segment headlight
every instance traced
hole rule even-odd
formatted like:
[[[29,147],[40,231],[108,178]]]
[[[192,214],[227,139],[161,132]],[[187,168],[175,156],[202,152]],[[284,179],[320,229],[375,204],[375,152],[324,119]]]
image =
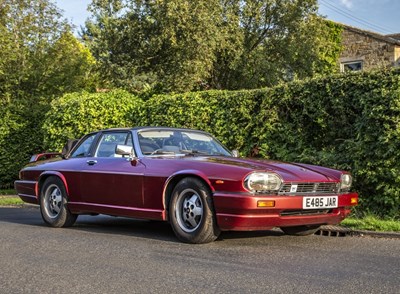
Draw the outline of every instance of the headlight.
[[[250,174],[245,178],[244,183],[244,187],[251,192],[268,191],[278,191],[280,188],[282,181],[278,175],[274,173],[262,172],[255,172]]]
[[[352,178],[350,174],[342,174],[341,176],[340,189],[342,192],[346,192],[349,191],[352,183]]]

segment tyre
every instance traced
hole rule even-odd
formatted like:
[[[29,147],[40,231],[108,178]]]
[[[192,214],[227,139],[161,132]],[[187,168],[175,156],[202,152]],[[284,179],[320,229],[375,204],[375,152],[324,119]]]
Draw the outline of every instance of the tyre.
[[[285,227],[281,227],[281,229],[284,233],[288,235],[303,236],[313,235],[314,234],[319,230],[320,226],[321,225],[309,225],[307,226],[301,226]]]
[[[77,215],[73,214],[68,210],[67,205],[67,195],[65,187],[63,183],[60,178],[56,177],[50,177],[45,180],[41,190],[40,201],[40,209],[42,217],[45,223],[53,227],[68,227],[73,225],[77,219]]]
[[[181,180],[174,188],[170,202],[169,209],[170,223],[175,234],[180,241],[187,243],[193,243],[198,244],[211,242],[217,239],[220,233],[216,220],[210,189],[204,182],[196,178],[189,177]]]

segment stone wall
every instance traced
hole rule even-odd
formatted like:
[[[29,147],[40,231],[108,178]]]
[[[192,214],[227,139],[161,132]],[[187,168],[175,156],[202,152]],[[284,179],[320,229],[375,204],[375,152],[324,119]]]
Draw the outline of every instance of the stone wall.
[[[351,28],[344,27],[342,34],[342,40],[343,50],[339,59],[340,64],[356,61],[362,61],[362,69],[367,70],[375,68],[391,66],[396,66],[400,64],[400,45],[396,45],[396,41],[390,42],[385,36]]]

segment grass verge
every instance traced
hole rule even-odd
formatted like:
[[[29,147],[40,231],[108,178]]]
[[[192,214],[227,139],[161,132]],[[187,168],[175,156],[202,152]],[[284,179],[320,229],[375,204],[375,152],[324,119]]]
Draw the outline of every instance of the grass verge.
[[[7,206],[20,205],[24,203],[19,197],[15,196],[0,196],[0,206]]]
[[[4,189],[0,190],[0,195],[16,195],[16,191],[13,189]]]
[[[392,219],[387,220],[381,219],[375,216],[371,215],[367,215],[367,216],[360,218],[349,217],[342,221],[341,224],[342,226],[357,230],[382,231],[383,232],[400,232],[400,221]]]

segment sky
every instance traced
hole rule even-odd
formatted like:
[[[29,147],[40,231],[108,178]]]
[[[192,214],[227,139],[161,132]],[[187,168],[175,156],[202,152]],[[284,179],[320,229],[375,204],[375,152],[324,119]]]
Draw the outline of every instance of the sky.
[[[400,0],[318,0],[319,4],[319,13],[334,21],[382,34],[387,34],[400,33]]]
[[[319,13],[331,20],[370,31],[382,34],[387,34],[400,33],[400,0],[318,0],[320,9]],[[86,9],[91,0],[53,0],[59,8],[63,10],[66,18],[76,26],[76,32],[79,31],[80,26],[83,26],[86,19],[90,16]]]

